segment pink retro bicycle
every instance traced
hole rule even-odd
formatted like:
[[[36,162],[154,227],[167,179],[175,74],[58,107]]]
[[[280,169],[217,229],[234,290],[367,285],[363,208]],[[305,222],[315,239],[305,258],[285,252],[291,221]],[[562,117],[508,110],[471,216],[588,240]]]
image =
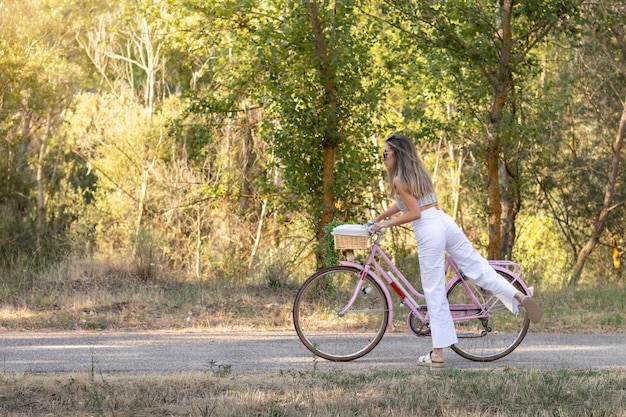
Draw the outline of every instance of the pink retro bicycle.
[[[342,234],[341,226],[334,229],[335,249],[347,249],[348,259],[341,261],[340,265],[321,269],[306,279],[296,295],[293,308],[293,321],[298,337],[307,348],[317,356],[333,361],[350,361],[364,356],[378,344],[393,321],[394,311],[390,287],[397,293],[402,303],[410,310],[407,321],[409,331],[416,336],[430,337],[429,318],[423,294],[416,290],[410,282],[393,263],[380,246],[381,233],[373,233],[364,226],[349,225],[357,228],[357,233]],[[517,315],[510,312],[497,298],[469,280],[448,256],[446,263],[447,275],[453,276],[446,285],[447,295],[459,342],[450,348],[461,356],[473,361],[492,361],[508,355],[522,342],[529,328],[529,320],[522,309]],[[524,294],[532,295],[532,290],[521,279],[522,267],[512,261],[489,261],[493,268]],[[370,248],[365,263],[354,262],[353,250]],[[371,236],[375,237],[373,245]]]

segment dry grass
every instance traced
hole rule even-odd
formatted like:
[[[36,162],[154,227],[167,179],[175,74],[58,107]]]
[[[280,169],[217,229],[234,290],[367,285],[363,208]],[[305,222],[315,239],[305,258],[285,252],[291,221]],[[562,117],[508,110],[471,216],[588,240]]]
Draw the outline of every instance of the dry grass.
[[[291,303],[303,277],[291,280],[274,278],[281,275],[280,271],[267,276],[232,282],[226,278],[191,280],[164,275],[148,280],[141,279],[113,262],[77,262],[37,276],[21,272],[1,275],[0,283],[0,328],[10,330],[90,330],[103,329],[124,331],[161,329],[172,330],[186,329],[205,330],[291,330]],[[626,289],[623,285],[611,284],[541,293],[536,295],[545,310],[545,317],[535,330],[540,332],[605,333],[626,331]],[[397,309],[397,328],[405,329],[405,310]]]
[[[179,375],[55,374],[0,374],[0,415],[9,417],[38,416],[374,416],[426,415],[454,417],[479,416],[626,416],[626,371],[603,372],[571,370],[551,371],[508,370],[502,371],[473,371],[447,370],[436,372],[420,370],[401,372],[320,373],[315,371],[259,375],[233,374],[229,368],[214,367],[204,373]],[[203,330],[291,330],[291,304],[300,281],[261,279],[252,284],[228,282],[224,279],[197,281],[162,276],[149,280],[143,280],[121,268],[104,265],[76,265],[37,276],[26,273],[3,274],[0,283],[0,327],[9,330],[83,330],[87,329],[136,330],[189,328]],[[624,317],[626,294],[623,285],[613,285],[537,294],[545,310],[545,319],[533,330],[547,332],[625,332],[626,328]],[[404,318],[398,314],[398,328],[404,331]]]
[[[102,329],[127,331],[160,329],[173,330],[185,329],[207,330],[291,330],[291,307],[299,283],[293,282],[276,286],[261,282],[236,284],[212,281],[190,281],[175,279],[160,279],[147,282],[126,273],[110,270],[108,274],[59,277],[38,277],[27,283],[16,283],[14,279],[4,279],[0,284],[0,328],[11,330],[91,330]],[[537,297],[545,311],[544,319],[534,330],[540,332],[561,333],[609,333],[626,331],[626,288],[616,284],[589,288],[568,289],[547,293],[539,293]],[[396,319],[397,328],[405,329],[405,310],[399,309]],[[15,288],[25,288],[21,292]]]
[[[437,372],[415,370],[406,372],[375,371],[360,373],[307,373],[260,375],[198,374],[141,376],[109,375],[90,378],[85,375],[67,375],[47,376],[29,375],[0,377],[0,412],[6,417],[37,416],[351,416],[388,416],[421,415],[454,417],[469,416],[626,416],[623,406],[626,401],[626,372],[562,371],[514,371],[465,372],[449,370]]]
[[[222,280],[189,280],[176,277],[161,277],[146,281],[121,268],[72,265],[71,270],[60,270],[34,277],[27,274],[15,274],[3,277],[0,281],[0,300],[6,300],[0,307],[0,328],[11,330],[84,330],[107,329],[111,330],[192,329],[231,329],[243,330],[264,328],[284,330],[290,326],[291,302],[297,289],[296,285],[233,284]]]

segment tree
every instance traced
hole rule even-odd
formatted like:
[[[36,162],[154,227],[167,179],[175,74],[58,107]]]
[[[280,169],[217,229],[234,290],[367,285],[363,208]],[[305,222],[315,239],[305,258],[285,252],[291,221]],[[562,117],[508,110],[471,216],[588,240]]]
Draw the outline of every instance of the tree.
[[[257,259],[262,235],[268,228],[268,218],[276,205],[268,197],[262,185],[264,172],[271,178],[273,169],[265,142],[259,137],[259,126],[265,113],[254,96],[261,83],[262,71],[257,66],[258,32],[259,22],[267,17],[263,6],[254,1],[185,1],[163,1],[169,6],[153,14],[156,24],[168,33],[164,53],[169,59],[168,81],[171,89],[180,98],[181,114],[171,121],[168,139],[172,141],[172,153],[167,162],[171,167],[172,181],[182,185],[172,193],[178,195],[184,186],[184,191],[173,208],[167,209],[169,233],[176,235],[181,251],[194,252],[196,273],[200,277],[200,264],[228,264],[233,256],[247,258],[246,264],[253,268]],[[228,237],[230,247],[217,249],[204,243],[209,242],[215,245],[218,240],[207,237],[221,234]],[[215,260],[216,254],[224,259]],[[196,218],[188,218],[192,212]],[[276,235],[273,230],[267,234]]]
[[[0,47],[2,51],[2,87],[0,91],[0,124],[4,139],[3,145],[6,156],[3,176],[7,181],[2,186],[0,202],[7,210],[4,220],[17,230],[8,230],[7,234],[20,237],[3,245],[10,254],[7,259],[33,251],[41,257],[66,250],[55,243],[66,231],[68,224],[57,217],[62,212],[50,204],[59,198],[56,194],[60,189],[60,183],[67,178],[64,139],[59,133],[63,120],[63,113],[69,107],[83,75],[79,67],[68,59],[72,50],[71,41],[72,37],[63,13],[56,13],[61,8],[53,0],[42,2],[27,2],[8,1],[3,3],[0,18]]]
[[[384,78],[374,64],[371,52],[378,26],[359,10],[359,1],[307,1],[302,4],[277,2],[276,7],[282,14],[280,18],[266,20],[261,29],[261,41],[269,46],[261,50],[261,65],[268,70],[269,76],[261,99],[267,109],[271,122],[266,124],[265,135],[282,168],[283,189],[281,198],[313,225],[317,242],[322,239],[324,227],[334,219],[338,201],[342,203],[342,218],[354,217],[365,208],[359,197],[370,187],[374,153],[369,138],[377,128],[373,123],[376,106],[385,91]]]
[[[553,217],[571,257],[570,262],[575,268],[565,273],[564,283],[576,286],[592,254],[599,248],[598,256],[608,256],[618,270],[620,262],[620,236],[624,235],[623,218],[624,184],[621,180],[623,153],[624,93],[624,71],[621,63],[624,48],[619,46],[621,23],[624,14],[619,5],[609,2],[584,3],[579,37],[558,38],[546,52],[554,64],[550,70],[544,70],[542,77],[545,106],[539,107],[546,115],[545,123],[536,131],[542,139],[542,146],[537,148],[535,165],[536,181],[541,192],[535,200],[537,209]],[[602,279],[610,269],[600,262],[595,264],[595,280]]]
[[[403,0],[390,1],[391,9],[383,8],[384,17],[413,39],[425,54],[441,51],[447,53],[459,94],[459,102],[465,104],[480,124],[484,138],[481,144],[487,181],[487,196],[489,232],[488,257],[492,259],[502,257],[502,205],[509,207],[508,202],[517,199],[515,190],[508,188],[500,173],[506,172],[501,164],[510,150],[504,147],[508,142],[504,139],[509,133],[515,110],[511,97],[515,87],[515,75],[523,76],[528,67],[530,54],[540,41],[566,23],[569,18],[576,14],[578,1],[566,1],[518,2],[514,0],[503,0],[487,4],[464,0],[411,2]],[[506,209],[507,224],[514,225],[517,209]]]
[[[608,1],[592,2],[585,7],[589,43],[587,48],[583,48],[582,63],[595,79],[592,85],[600,87],[592,96],[587,96],[591,103],[597,103],[598,118],[611,122],[613,137],[607,156],[607,173],[603,199],[596,216],[591,223],[591,231],[586,242],[579,251],[569,284],[571,286],[576,286],[580,279],[586,261],[596,247],[605,230],[611,212],[622,205],[624,201],[616,203],[617,192],[622,176],[622,164],[624,144],[626,133],[626,65],[624,61],[626,57],[626,31],[623,24],[626,18],[626,8],[621,4]],[[580,86],[591,94],[587,84]],[[600,106],[606,102],[610,107]],[[605,96],[598,96],[598,91]],[[585,77],[586,82],[590,78]]]

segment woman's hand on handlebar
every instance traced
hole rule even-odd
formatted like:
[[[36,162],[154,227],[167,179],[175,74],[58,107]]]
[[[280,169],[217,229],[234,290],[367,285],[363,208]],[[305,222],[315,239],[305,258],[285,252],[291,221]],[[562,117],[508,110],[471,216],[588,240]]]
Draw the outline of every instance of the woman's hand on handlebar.
[[[372,230],[376,233],[382,233],[385,231],[386,227],[383,226],[383,222],[377,222],[373,224]]]
[[[376,222],[373,220],[369,220],[365,225],[366,229],[368,230],[370,234],[381,233],[385,232],[385,227],[384,227],[382,222]]]

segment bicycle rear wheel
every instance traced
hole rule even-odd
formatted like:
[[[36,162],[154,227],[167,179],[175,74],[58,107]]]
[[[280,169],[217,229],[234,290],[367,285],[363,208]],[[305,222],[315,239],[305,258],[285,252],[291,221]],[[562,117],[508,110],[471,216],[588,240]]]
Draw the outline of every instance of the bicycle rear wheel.
[[[470,360],[487,362],[499,359],[509,354],[519,345],[526,335],[529,325],[529,321],[522,309],[517,316],[511,312],[496,298],[496,302],[491,309],[489,317],[455,321],[455,329],[457,333],[458,343],[451,346],[452,350],[461,356]],[[448,291],[448,299],[454,317],[455,309],[461,309],[462,305],[469,306],[465,312],[461,312],[457,314],[467,314],[473,312],[477,315],[483,310],[473,302],[462,281],[458,280]],[[491,298],[491,293],[484,290],[469,280],[464,281],[478,298],[484,296],[485,300],[480,300],[483,305],[486,299]],[[505,272],[496,271],[514,285],[516,289],[524,293],[522,286],[518,282],[513,282],[514,278]]]
[[[351,267],[337,266],[319,270],[307,279],[300,288],[295,298],[293,310],[293,317],[295,329],[302,343],[315,355],[333,361],[349,361],[364,356],[376,346],[385,333],[389,315],[389,306],[383,290],[371,276],[367,275],[356,299],[346,314],[340,317],[339,313],[348,303],[352,297],[361,276],[361,271]]]

